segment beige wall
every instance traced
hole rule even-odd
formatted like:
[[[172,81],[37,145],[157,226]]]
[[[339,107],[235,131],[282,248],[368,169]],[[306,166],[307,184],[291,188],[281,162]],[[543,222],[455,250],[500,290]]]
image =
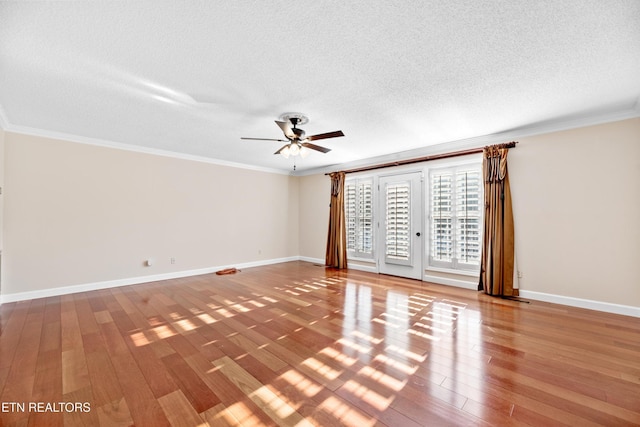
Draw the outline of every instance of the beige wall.
[[[640,307],[640,118],[559,132],[521,139],[516,149],[510,151],[509,162],[516,232],[516,257],[523,276],[520,282],[521,289],[531,291],[618,304]]]
[[[330,199],[330,177],[323,175],[317,175],[303,176],[299,178],[300,198],[299,197],[300,204],[299,208],[300,218],[300,256],[304,257],[324,260],[326,252],[326,241],[327,237]]]
[[[69,286],[274,259],[298,255],[298,179],[294,177],[55,140],[7,132],[5,137],[6,177],[5,199],[3,295]],[[155,262],[151,267],[143,264],[148,258]]]

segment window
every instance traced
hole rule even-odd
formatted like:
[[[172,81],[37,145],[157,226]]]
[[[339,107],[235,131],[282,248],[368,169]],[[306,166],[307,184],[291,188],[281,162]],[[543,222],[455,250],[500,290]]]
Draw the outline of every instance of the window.
[[[482,216],[482,178],[481,166],[473,165],[442,169],[435,169],[430,172],[429,243],[429,266],[466,270],[477,270],[480,264],[481,250]]]
[[[373,258],[373,183],[371,179],[366,180],[351,180],[346,182],[345,189],[345,209],[347,240],[347,247],[348,255],[354,257]]]

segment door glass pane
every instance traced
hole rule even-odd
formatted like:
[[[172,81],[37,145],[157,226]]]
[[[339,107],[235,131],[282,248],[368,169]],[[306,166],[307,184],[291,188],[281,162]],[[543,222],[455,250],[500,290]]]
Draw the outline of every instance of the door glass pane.
[[[386,254],[387,258],[399,260],[409,260],[410,256],[410,245],[411,241],[410,230],[410,182],[399,183],[387,184],[386,189]]]

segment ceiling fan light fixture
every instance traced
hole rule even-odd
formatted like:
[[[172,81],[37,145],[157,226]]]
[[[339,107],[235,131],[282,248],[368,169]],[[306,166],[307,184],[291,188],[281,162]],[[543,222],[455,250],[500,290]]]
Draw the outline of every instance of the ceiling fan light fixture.
[[[280,153],[283,157],[288,158],[289,158],[290,154],[290,148],[291,147],[287,146],[285,148],[280,151]]]
[[[289,153],[294,156],[297,156],[299,153],[300,155],[300,146],[296,143],[291,143],[289,146]]]
[[[306,147],[302,146],[300,149],[300,154],[301,158],[305,158],[310,154],[310,150]]]

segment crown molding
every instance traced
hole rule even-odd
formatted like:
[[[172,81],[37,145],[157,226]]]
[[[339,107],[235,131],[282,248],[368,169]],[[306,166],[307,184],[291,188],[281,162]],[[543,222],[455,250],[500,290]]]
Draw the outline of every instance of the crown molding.
[[[171,151],[139,146],[94,138],[85,137],[71,134],[34,128],[25,126],[19,126],[8,124],[4,127],[4,131],[71,142],[121,150],[126,151],[192,161],[255,171],[285,175],[291,175],[290,171],[228,161],[207,157],[175,152]],[[2,125],[2,111],[0,108],[0,125]]]
[[[350,162],[297,171],[293,174],[297,176],[303,176],[329,173],[337,171],[387,163],[455,151],[461,151],[514,140],[521,138],[613,122],[640,117],[640,96],[633,106],[618,110],[603,112],[596,114],[561,118],[537,123],[492,134],[440,143],[419,148]]]
[[[458,140],[448,141],[410,150],[404,151],[348,162],[294,171],[264,167],[253,165],[145,147],[94,138],[90,138],[76,135],[10,124],[3,108],[0,104],[0,127],[7,132],[18,133],[128,151],[243,169],[284,175],[303,176],[328,173],[340,170],[356,168],[449,152],[476,148],[526,137],[590,126],[640,117],[640,96],[633,105],[626,104],[623,108],[585,115],[566,117],[532,124],[492,134]]]

